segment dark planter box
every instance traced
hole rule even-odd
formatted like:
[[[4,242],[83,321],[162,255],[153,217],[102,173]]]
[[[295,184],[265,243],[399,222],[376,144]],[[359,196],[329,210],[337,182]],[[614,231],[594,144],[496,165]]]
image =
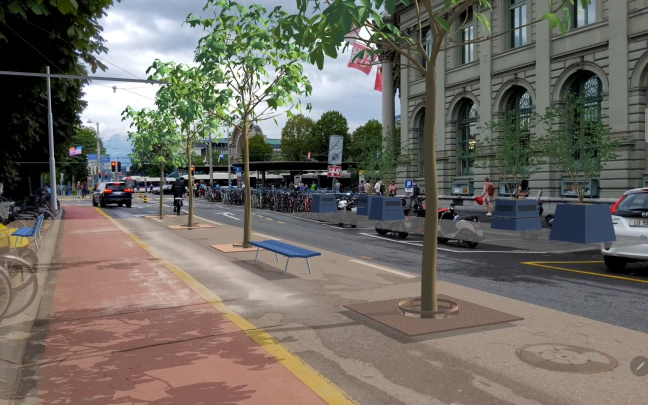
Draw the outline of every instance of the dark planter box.
[[[370,220],[385,221],[403,221],[405,218],[400,198],[392,197],[382,197],[378,196],[372,199],[368,217]]]
[[[373,200],[383,198],[380,196],[363,194],[358,197],[358,204],[356,212],[357,215],[368,216],[369,214],[371,205]]]
[[[496,229],[516,231],[524,231],[542,229],[542,225],[540,217],[537,210],[537,201],[528,199],[517,200],[507,199],[496,199],[491,225],[491,229]]]
[[[311,212],[320,213],[330,213],[337,212],[337,205],[335,197],[333,194],[315,194],[311,197],[313,198],[311,209]]]
[[[616,239],[609,206],[602,204],[559,204],[556,208],[555,215],[549,239],[553,240],[587,244],[592,243],[599,243],[616,241]]]

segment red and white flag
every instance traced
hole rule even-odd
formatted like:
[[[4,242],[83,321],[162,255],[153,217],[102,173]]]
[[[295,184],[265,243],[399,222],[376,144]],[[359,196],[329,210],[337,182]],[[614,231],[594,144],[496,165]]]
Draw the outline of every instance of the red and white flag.
[[[351,57],[349,61],[348,66],[349,67],[355,68],[363,72],[368,75],[372,69],[372,65],[373,55],[368,52],[365,52],[362,58],[356,58],[356,56],[360,51],[365,50],[371,50],[370,48],[356,42],[355,42],[352,49]]]
[[[374,89],[378,91],[382,92],[383,88],[383,78],[382,67],[378,65],[376,76],[375,85]]]

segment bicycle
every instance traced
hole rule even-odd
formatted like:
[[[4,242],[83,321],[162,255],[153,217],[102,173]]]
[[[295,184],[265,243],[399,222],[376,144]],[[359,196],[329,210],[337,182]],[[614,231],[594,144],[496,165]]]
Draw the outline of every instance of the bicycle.
[[[22,312],[31,305],[35,298],[38,290],[38,281],[36,275],[36,271],[30,263],[20,257],[12,255],[4,255],[0,257],[0,273],[5,277],[0,277],[0,310],[2,310],[2,303],[3,295],[7,296],[3,289],[3,278],[6,277],[4,281],[8,281],[10,290],[8,304],[2,313],[4,317],[12,317]]]

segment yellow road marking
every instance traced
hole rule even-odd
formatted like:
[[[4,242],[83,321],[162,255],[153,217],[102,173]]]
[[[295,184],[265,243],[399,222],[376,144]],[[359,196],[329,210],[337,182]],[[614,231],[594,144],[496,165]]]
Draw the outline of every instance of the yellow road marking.
[[[345,392],[278,342],[272,335],[257,327],[225,305],[222,299],[186,272],[156,253],[142,240],[100,209],[95,207],[95,209],[126,234],[141,247],[158,260],[174,274],[229,320],[237,326],[259,345],[264,349],[325,401],[329,404],[350,404],[357,405],[358,403],[350,398]]]
[[[273,219],[272,218],[268,218],[266,217],[267,220],[273,221]]]
[[[629,281],[631,281],[648,284],[648,280],[637,279],[628,277],[618,276],[607,274],[584,271],[579,270],[575,270],[567,268],[548,265],[546,264],[584,264],[603,263],[603,261],[558,261],[554,262],[522,262],[522,264],[564,271],[582,274],[592,275],[597,276]]]

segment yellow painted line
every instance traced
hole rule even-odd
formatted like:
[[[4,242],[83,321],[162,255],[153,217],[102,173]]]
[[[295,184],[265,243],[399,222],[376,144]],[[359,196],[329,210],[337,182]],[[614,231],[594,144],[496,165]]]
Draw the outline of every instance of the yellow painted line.
[[[282,345],[271,335],[239,315],[224,304],[222,299],[186,272],[156,253],[142,240],[100,209],[95,207],[95,209],[126,234],[141,247],[158,260],[174,274],[229,320],[237,326],[259,345],[264,349],[325,401],[329,404],[350,404],[357,405],[358,403],[350,398],[345,392]]]
[[[637,279],[628,277],[618,276],[607,274],[583,271],[579,270],[575,270],[567,268],[547,265],[548,264],[582,264],[603,263],[603,261],[583,261],[577,262],[571,261],[565,261],[563,262],[522,262],[522,264],[564,271],[576,273],[616,279],[635,282],[648,284],[648,280]]]
[[[275,219],[269,218],[266,217],[267,220],[273,221]]]
[[[286,222],[280,221],[275,221],[278,223],[284,224]]]

